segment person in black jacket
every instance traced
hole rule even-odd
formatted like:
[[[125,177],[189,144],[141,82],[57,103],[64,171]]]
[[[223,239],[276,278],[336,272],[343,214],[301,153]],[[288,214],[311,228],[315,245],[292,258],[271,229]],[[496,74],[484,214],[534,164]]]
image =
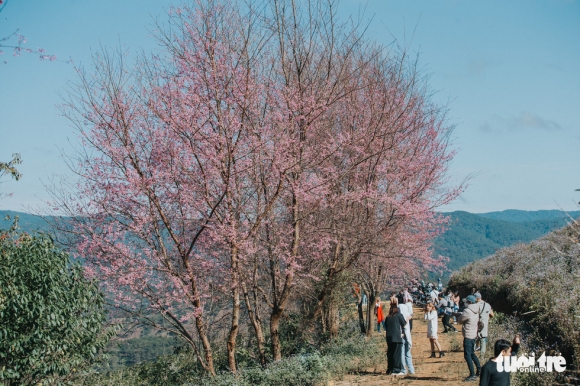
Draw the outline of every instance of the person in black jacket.
[[[497,361],[503,361],[503,356],[515,356],[519,350],[520,342],[519,334],[518,336],[517,334],[512,343],[504,339],[497,340],[494,345],[494,358],[490,359],[484,366],[482,366],[479,385],[482,386],[510,386],[510,372],[504,371],[500,373],[497,369]]]
[[[388,345],[387,356],[387,362],[388,366],[387,370],[387,374],[396,375],[406,375],[404,366],[402,362],[403,338],[403,329],[407,322],[402,314],[400,314],[397,306],[391,306],[389,313],[385,321],[386,340]]]

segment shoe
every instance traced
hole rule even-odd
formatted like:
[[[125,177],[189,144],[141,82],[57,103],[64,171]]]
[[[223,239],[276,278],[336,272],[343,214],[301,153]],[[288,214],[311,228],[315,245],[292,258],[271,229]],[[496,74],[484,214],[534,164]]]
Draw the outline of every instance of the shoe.
[[[480,347],[475,347],[474,351],[480,351]]]
[[[441,358],[445,356],[445,353],[442,351],[440,351],[439,354],[439,358]]]
[[[430,356],[428,357],[431,358],[436,358],[436,356],[435,352],[432,352]]]
[[[441,333],[446,333],[450,332],[446,330]]]
[[[480,376],[481,371],[479,368],[476,372],[475,376],[478,377]]]
[[[408,374],[401,372],[393,373],[395,372],[391,373],[391,375],[398,376],[405,376]]]
[[[479,378],[475,376],[470,376],[466,378],[465,377],[464,382],[468,382],[475,381]]]

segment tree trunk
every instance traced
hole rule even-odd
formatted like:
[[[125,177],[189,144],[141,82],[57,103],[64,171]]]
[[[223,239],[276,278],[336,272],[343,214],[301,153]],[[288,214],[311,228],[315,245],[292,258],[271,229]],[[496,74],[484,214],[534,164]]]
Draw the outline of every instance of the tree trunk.
[[[275,301],[273,305],[270,321],[270,328],[272,344],[272,354],[275,361],[279,361],[282,359],[281,350],[281,345],[279,331],[280,320],[283,314],[287,302],[289,298],[293,287],[294,271],[294,267],[290,266],[287,268],[287,272],[284,282],[281,293],[279,297],[275,296]],[[299,244],[300,240],[300,222],[298,197],[294,193],[292,196],[292,206],[293,234],[291,254],[291,259],[295,259],[298,255]],[[274,273],[272,270],[272,276],[273,284],[276,283]],[[275,294],[277,289],[275,285],[272,286]]]
[[[195,318],[196,328],[200,337],[204,351],[205,358],[206,364],[203,366],[212,376],[216,376],[213,360],[213,356],[212,352],[211,345],[207,336],[207,333],[201,316],[196,316]],[[200,302],[194,302],[194,306],[198,307],[202,304],[195,304]]]
[[[331,339],[335,339],[338,335],[339,327],[339,315],[338,306],[336,301],[328,301],[325,314],[325,323],[326,327]]]
[[[274,361],[279,361],[282,359],[281,350],[281,345],[279,331],[279,326],[283,311],[276,306],[271,313],[270,324],[271,344],[271,348],[272,354]]]
[[[366,331],[364,315],[363,310],[363,300],[362,296],[361,296],[357,304],[358,313],[359,321],[359,325],[361,332],[361,334],[365,334],[366,336]]]
[[[258,313],[258,309],[254,310],[252,306],[245,282],[242,282],[244,297],[245,302],[249,317],[256,336],[257,347],[259,355],[260,363],[263,368],[266,364],[265,349],[265,340],[263,332],[260,318]],[[254,301],[257,306],[256,296],[254,296]]]
[[[232,316],[230,329],[227,342],[227,353],[228,365],[233,373],[237,372],[235,356],[236,340],[239,329],[240,307],[240,291],[238,265],[238,250],[236,246],[232,246],[231,251],[232,287]]]
[[[201,363],[203,367],[210,375],[215,376],[216,374],[213,361],[213,356],[210,342],[208,338],[206,329],[205,325],[203,321],[203,314],[198,314],[193,318],[195,319],[196,329],[200,338],[204,352],[205,359],[205,363]],[[197,289],[194,278],[192,278],[192,282],[191,286],[192,294],[194,299],[192,303],[196,309],[202,309],[202,305]],[[186,265],[187,269],[189,267]]]
[[[368,303],[367,306],[367,327],[366,336],[369,337],[374,329],[375,319],[374,310],[374,306],[376,298],[376,296],[374,292],[367,294]]]

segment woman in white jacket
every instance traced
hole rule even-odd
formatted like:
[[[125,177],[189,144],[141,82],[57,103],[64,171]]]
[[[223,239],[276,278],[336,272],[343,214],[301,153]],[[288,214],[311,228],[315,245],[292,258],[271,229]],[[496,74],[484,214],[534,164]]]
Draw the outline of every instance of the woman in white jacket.
[[[436,309],[434,305],[430,302],[426,304],[425,313],[424,319],[428,321],[427,337],[429,338],[431,347],[431,356],[428,358],[436,358],[435,347],[437,347],[439,354],[439,358],[445,356],[438,341],[437,330],[438,332],[438,314]]]

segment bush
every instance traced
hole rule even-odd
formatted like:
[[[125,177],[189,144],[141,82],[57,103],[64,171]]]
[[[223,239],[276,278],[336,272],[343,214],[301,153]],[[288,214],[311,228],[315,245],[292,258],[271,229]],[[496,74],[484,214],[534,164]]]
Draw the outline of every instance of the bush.
[[[348,373],[354,373],[383,364],[386,360],[384,349],[380,344],[383,338],[378,336],[368,339],[359,334],[357,321],[343,325],[338,338],[316,350],[301,353],[278,362],[274,362],[263,368],[259,366],[251,366],[241,369],[237,375],[224,371],[215,377],[206,377],[197,364],[195,357],[189,353],[184,352],[159,358],[157,361],[143,364],[104,374],[93,374],[83,379],[82,384],[99,386],[120,385],[161,385],[220,386],[289,385],[319,385],[325,383],[332,377],[339,377]]]
[[[37,384],[41,382],[59,382],[70,378],[95,362],[99,352],[106,344],[113,333],[102,329],[105,320],[104,299],[95,282],[85,279],[80,264],[71,264],[68,255],[57,248],[48,235],[18,235],[13,232],[0,232],[0,384]]]

